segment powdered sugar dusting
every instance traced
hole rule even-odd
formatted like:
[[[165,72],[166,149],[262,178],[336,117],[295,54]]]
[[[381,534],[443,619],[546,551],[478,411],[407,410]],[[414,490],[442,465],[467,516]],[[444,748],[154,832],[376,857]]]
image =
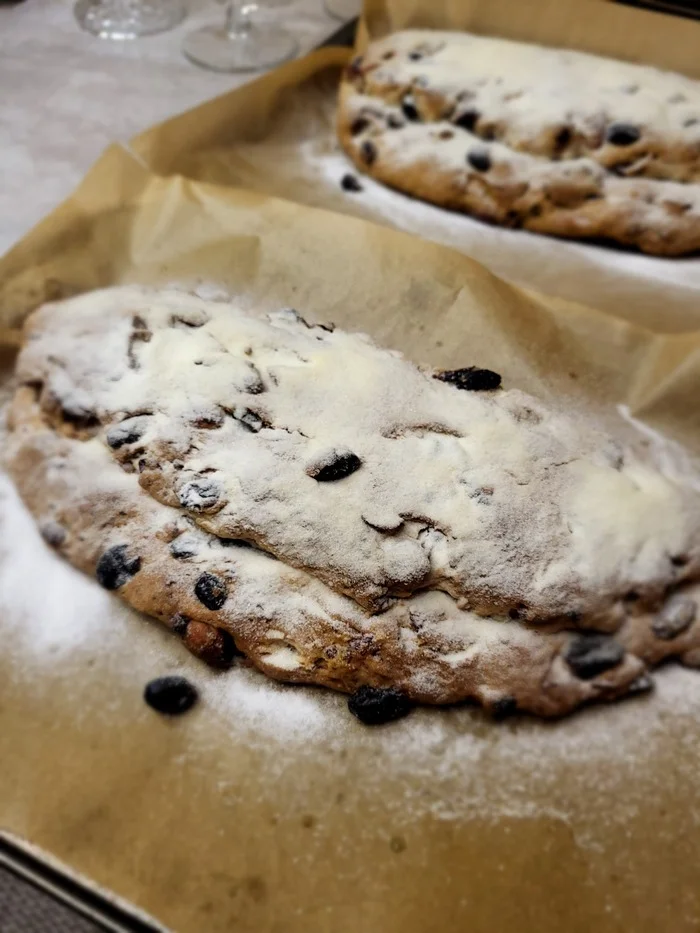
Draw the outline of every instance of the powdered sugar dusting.
[[[457,249],[482,263],[504,279],[530,288],[582,302],[611,313],[670,330],[687,330],[689,317],[697,313],[700,266],[697,260],[665,259],[541,236],[527,231],[498,228],[409,197],[357,173],[351,161],[340,151],[335,132],[337,85],[324,74],[284,97],[266,140],[200,154],[186,173],[198,179],[242,186],[388,225]],[[356,193],[342,190],[341,181],[347,173],[357,174],[362,190]]]
[[[662,800],[665,779],[653,771],[671,741],[675,744],[676,779],[700,765],[697,725],[700,715],[700,675],[677,667],[659,672],[656,692],[651,697],[595,708],[558,723],[519,719],[495,724],[473,708],[416,711],[406,720],[374,731],[361,726],[347,712],[345,698],[321,689],[277,686],[258,673],[241,668],[218,674],[191,657],[172,635],[121,604],[54,555],[43,542],[7,477],[0,477],[1,542],[0,593],[2,642],[13,658],[13,670],[33,691],[64,692],[82,698],[82,717],[116,730],[124,727],[123,699],[140,693],[149,678],[175,672],[185,675],[201,690],[200,714],[178,722],[186,737],[183,756],[197,755],[212,743],[257,749],[262,758],[257,780],[262,790],[287,770],[322,760],[324,770],[356,773],[365,795],[380,783],[392,789],[381,801],[406,823],[426,815],[441,820],[548,817],[573,825],[579,845],[595,849],[600,843],[599,827],[580,811],[580,799],[599,801],[608,821],[624,821],[633,807],[643,806],[650,780]],[[227,785],[224,767],[210,779]],[[290,800],[306,785],[290,785]],[[690,801],[688,821],[697,816]],[[613,794],[616,808],[608,807]]]

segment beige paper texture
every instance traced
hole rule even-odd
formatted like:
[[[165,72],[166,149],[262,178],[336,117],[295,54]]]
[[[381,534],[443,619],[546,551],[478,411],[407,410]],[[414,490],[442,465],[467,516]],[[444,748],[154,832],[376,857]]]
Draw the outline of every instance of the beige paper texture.
[[[648,326],[679,332],[700,322],[700,259],[694,258],[662,259],[611,248],[489,226],[470,218],[416,201],[363,177],[363,193],[345,193],[339,185],[344,174],[355,169],[336,144],[334,126],[335,100],[341,65],[351,54],[344,50],[324,49],[150,130],[131,141],[134,149],[155,172],[254,190],[356,216],[400,229],[457,249],[487,266],[502,278],[528,288],[578,301]],[[699,78],[700,22],[646,11],[602,0],[445,0],[368,0],[364,8],[371,36],[410,26],[455,28],[586,50],[684,71]],[[361,29],[360,48],[367,30]]]
[[[451,933],[619,931],[697,933],[700,905],[697,866],[700,856],[700,673],[672,668],[658,675],[658,695],[594,710],[553,725],[522,719],[495,725],[474,709],[419,710],[404,722],[371,731],[350,718],[344,698],[321,690],[278,687],[240,668],[218,675],[187,655],[178,641],[48,553],[5,477],[0,479],[0,826],[36,844],[182,933]],[[120,147],[108,151],[75,195],[0,262],[0,325],[13,335],[22,318],[44,298],[117,282],[172,283],[227,292],[259,312],[291,304],[307,315],[371,333],[379,341],[436,366],[483,365],[498,369],[505,381],[617,419],[617,405],[699,453],[700,332],[670,336],[556,299],[537,299],[505,284],[459,253],[360,220],[244,191],[152,176]],[[165,721],[145,707],[140,695],[148,678],[176,671],[189,677],[202,692],[200,706],[178,721]]]

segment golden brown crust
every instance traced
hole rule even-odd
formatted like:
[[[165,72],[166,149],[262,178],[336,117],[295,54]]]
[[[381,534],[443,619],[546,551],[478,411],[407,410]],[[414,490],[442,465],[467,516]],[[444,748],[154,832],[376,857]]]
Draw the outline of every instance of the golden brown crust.
[[[224,547],[217,538],[193,527],[176,510],[155,501],[139,488],[135,476],[123,473],[95,439],[79,439],[56,432],[43,416],[33,388],[23,387],[17,392],[10,414],[11,435],[7,451],[8,467],[48,543],[75,565],[107,586],[132,606],[160,620],[182,638],[186,647],[206,662],[224,666],[233,658],[225,637],[232,636],[236,649],[267,675],[280,681],[315,684],[350,693],[362,685],[396,688],[416,702],[447,703],[473,699],[498,713],[518,708],[542,716],[560,716],[587,702],[614,699],[650,686],[645,667],[678,655],[692,665],[700,652],[700,628],[694,614],[699,587],[688,586],[675,595],[660,627],[660,615],[631,615],[612,639],[594,635],[593,654],[580,651],[581,640],[592,637],[572,632],[539,633],[513,620],[481,620],[458,609],[445,594],[421,594],[398,602],[382,615],[371,616],[304,573],[249,548]],[[579,647],[579,666],[571,664],[572,648]],[[180,542],[179,557],[175,557],[172,544]],[[499,633],[484,636],[484,625]]]
[[[613,175],[589,157],[551,161],[538,156],[520,153],[497,141],[489,142],[445,120],[422,122],[408,120],[388,95],[378,97],[358,91],[352,76],[341,85],[337,127],[340,144],[359,170],[394,189],[445,208],[465,213],[487,222],[566,238],[610,240],[656,255],[681,256],[700,250],[700,185]],[[475,155],[484,168],[475,168],[468,160]]]

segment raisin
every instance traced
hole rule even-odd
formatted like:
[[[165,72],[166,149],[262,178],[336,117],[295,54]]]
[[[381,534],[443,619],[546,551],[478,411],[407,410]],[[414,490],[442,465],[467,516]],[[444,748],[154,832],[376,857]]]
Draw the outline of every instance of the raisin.
[[[481,115],[477,110],[471,109],[460,113],[453,122],[456,125],[472,133]]]
[[[362,74],[363,56],[356,56],[346,68],[346,73],[349,78],[357,77]]]
[[[405,95],[401,102],[401,108],[402,112],[407,119],[411,121],[420,121],[420,115],[416,105],[415,98],[411,95]]]
[[[183,328],[194,329],[201,327],[209,321],[209,317],[202,309],[193,308],[186,311],[180,311],[171,315],[170,320],[170,326]]]
[[[482,150],[473,150],[467,154],[467,161],[476,171],[484,172],[489,171],[492,165],[490,154],[486,150],[480,149]]]
[[[644,673],[636,678],[627,688],[627,695],[631,696],[638,695],[650,692],[654,686],[652,679],[648,674]]]
[[[512,696],[503,696],[494,702],[491,708],[491,712],[492,716],[495,720],[500,721],[511,716],[517,712],[517,700]]]
[[[236,655],[240,654],[230,633],[220,628],[193,620],[189,621],[184,639],[185,644],[190,651],[210,666],[220,668],[229,668]]]
[[[259,432],[263,427],[268,426],[262,417],[258,414],[250,409],[237,405],[233,412],[233,417],[251,431],[255,433]]]
[[[360,148],[360,156],[367,166],[374,164],[378,154],[375,144],[369,140],[365,140]]]
[[[41,526],[40,531],[42,537],[49,546],[56,548],[60,547],[64,543],[66,536],[66,530],[61,525],[53,521],[51,521]]]
[[[311,477],[319,482],[328,482],[342,479],[350,475],[360,468],[362,464],[361,459],[353,453],[348,452],[346,453],[337,453],[331,462],[326,462],[322,465],[318,467],[311,467],[307,472]]]
[[[677,637],[688,629],[695,619],[697,610],[696,603],[689,599],[682,599],[663,610],[651,625],[652,631],[656,637],[662,640],[671,640]]]
[[[390,128],[395,129],[400,129],[404,127],[405,123],[398,114],[390,114],[387,119],[387,124]]]
[[[346,173],[341,180],[341,188],[346,191],[355,193],[360,192],[363,190],[361,185],[356,176],[350,173]]]
[[[104,552],[98,561],[96,569],[96,577],[99,584],[108,590],[117,590],[126,583],[141,569],[141,557],[130,558],[127,554],[128,545],[117,545]]]
[[[572,133],[569,127],[564,126],[556,134],[554,142],[556,152],[559,153],[565,149],[570,143],[572,139]]]
[[[189,710],[197,702],[198,695],[194,686],[185,678],[178,676],[167,676],[152,680],[146,686],[144,692],[144,700],[150,707],[159,712],[168,715],[179,715]]]
[[[682,124],[684,128],[689,128],[694,126],[700,123],[700,118],[696,117],[691,117],[684,120]]]
[[[641,135],[640,130],[634,124],[620,123],[613,123],[608,128],[606,135],[606,139],[610,144],[618,146],[626,146],[631,145],[639,140]]]
[[[95,413],[87,409],[76,403],[61,403],[61,412],[63,419],[76,428],[85,430],[93,428],[99,425],[99,420]]]
[[[213,611],[219,610],[224,604],[228,596],[228,589],[226,584],[222,579],[215,575],[205,571],[198,579],[195,585],[194,591],[199,601],[209,609]]]
[[[358,135],[370,126],[370,121],[365,117],[360,116],[353,120],[350,126],[350,133],[354,136]]]
[[[211,512],[221,507],[222,486],[216,479],[210,479],[206,477],[201,478],[185,483],[178,492],[178,499],[182,507],[197,513]]]
[[[572,671],[583,680],[589,680],[594,678],[599,674],[620,664],[624,657],[624,647],[608,635],[593,633],[584,633],[573,638],[567,647],[564,658]]]
[[[420,61],[424,57],[422,52],[415,50],[410,52],[408,56],[409,60],[414,61]]]
[[[406,716],[410,713],[414,705],[411,700],[395,688],[379,688],[363,685],[351,696],[348,702],[349,711],[365,725],[378,725],[397,720]]]
[[[442,371],[434,374],[434,378],[452,385],[461,390],[476,391],[484,391],[495,390],[501,386],[501,376],[491,370],[474,367],[467,367],[451,371]]]
[[[188,617],[180,613],[176,613],[169,621],[168,625],[172,632],[181,637],[185,637],[190,620]]]
[[[125,445],[134,443],[142,438],[143,432],[143,428],[138,422],[134,423],[131,419],[110,427],[106,435],[106,441],[109,447],[115,450],[119,449]]]
[[[185,535],[175,539],[170,545],[170,552],[173,557],[179,560],[184,560],[194,556],[199,552],[192,537]]]

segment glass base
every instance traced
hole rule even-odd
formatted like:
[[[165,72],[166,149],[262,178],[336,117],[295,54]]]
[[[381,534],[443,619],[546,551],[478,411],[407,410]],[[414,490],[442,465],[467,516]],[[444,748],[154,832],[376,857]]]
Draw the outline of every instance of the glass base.
[[[354,17],[359,15],[361,6],[361,0],[324,0],[324,6],[327,13],[332,16],[343,21],[349,21]]]
[[[80,26],[87,31],[101,38],[120,40],[133,39],[166,31],[177,25],[184,19],[186,12],[183,0],[78,0],[74,8],[74,15]]]
[[[195,64],[215,71],[226,72],[253,71],[276,65],[294,56],[297,50],[297,43],[288,32],[265,24],[260,26],[251,25],[239,33],[234,34],[221,27],[209,26],[195,31],[186,36],[183,45],[183,54]]]

